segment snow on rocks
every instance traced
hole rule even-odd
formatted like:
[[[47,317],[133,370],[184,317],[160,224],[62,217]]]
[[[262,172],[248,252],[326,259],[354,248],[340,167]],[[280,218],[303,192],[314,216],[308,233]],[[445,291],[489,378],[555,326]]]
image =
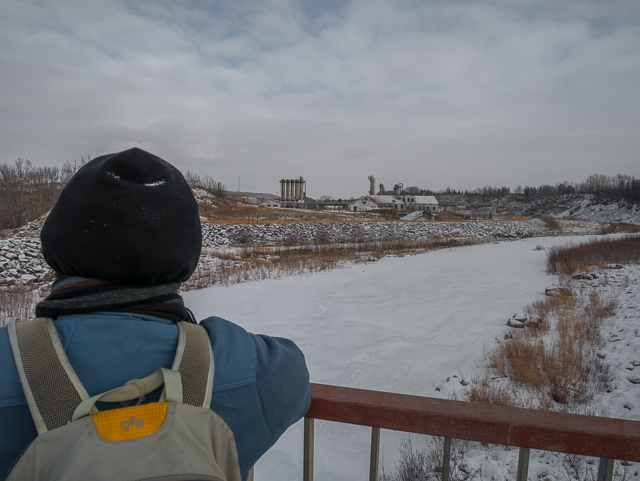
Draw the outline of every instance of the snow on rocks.
[[[528,320],[528,318],[526,314],[522,313],[516,313],[507,321],[507,325],[511,327],[518,328],[524,328]]]
[[[16,229],[10,236],[0,239],[0,288],[17,284],[28,285],[39,285],[52,279],[52,273],[41,255],[41,249],[39,237],[42,221],[38,220],[26,225],[20,229]]]
[[[640,345],[640,289],[640,265],[625,266],[621,269],[611,269],[593,283],[600,285],[599,289],[616,299],[616,308],[614,314],[604,322],[601,328],[604,334],[605,342],[598,353],[610,366],[612,377],[610,387],[607,391],[596,396],[594,402],[608,407],[611,417],[640,420],[640,411],[637,407],[640,403]]]
[[[538,220],[531,221],[473,222],[364,222],[342,223],[314,223],[241,225],[203,224],[203,246],[210,247],[233,245],[299,245],[321,243],[361,242],[405,238],[411,239],[445,237],[499,237],[516,239],[540,234],[547,229],[547,224]]]
[[[599,278],[598,274],[594,272],[582,272],[572,276],[573,279],[582,280],[594,280]]]
[[[550,286],[545,288],[545,294],[548,296],[553,296],[570,295],[571,291],[568,289],[563,287],[555,286]]]

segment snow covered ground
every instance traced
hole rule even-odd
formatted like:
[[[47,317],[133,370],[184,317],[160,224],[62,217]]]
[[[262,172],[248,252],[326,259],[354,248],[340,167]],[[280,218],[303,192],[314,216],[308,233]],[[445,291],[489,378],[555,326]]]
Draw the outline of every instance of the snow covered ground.
[[[305,354],[313,382],[436,397],[447,395],[435,390],[446,378],[471,372],[482,355],[485,346],[503,331],[510,316],[544,294],[545,288],[556,280],[545,273],[546,252],[535,248],[586,240],[585,236],[528,239],[436,251],[421,255],[391,258],[317,274],[187,292],[184,298],[198,318],[217,315],[233,321],[250,331],[291,338],[299,345]],[[329,480],[367,479],[370,432],[368,428],[316,421],[316,479]],[[256,480],[300,479],[302,460],[302,423],[297,423],[256,465]],[[633,366],[633,355],[621,353],[622,343],[602,350],[625,371],[618,376],[617,390],[609,394],[621,401],[617,404],[631,403],[632,408],[615,409],[615,415],[639,419],[640,406],[639,387],[628,380],[633,374],[623,368]],[[640,316],[636,302],[629,297],[622,312],[616,318],[623,328],[614,323],[607,327],[620,336],[640,336],[631,326]],[[396,463],[399,434],[385,431],[382,436],[382,457],[388,469]],[[637,296],[640,292],[636,267],[625,270],[624,288],[618,295]]]

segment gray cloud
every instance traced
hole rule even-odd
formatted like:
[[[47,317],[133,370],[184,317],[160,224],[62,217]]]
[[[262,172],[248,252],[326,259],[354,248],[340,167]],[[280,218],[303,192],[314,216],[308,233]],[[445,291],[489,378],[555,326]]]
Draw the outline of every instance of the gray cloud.
[[[364,193],[370,173],[387,184],[402,182],[432,188],[553,183],[563,180],[580,180],[592,173],[640,175],[640,97],[636,92],[640,73],[640,4],[634,1],[401,1],[305,2],[283,1],[247,2],[45,2],[4,0],[0,6],[0,127],[1,163],[24,156],[39,164],[59,163],[88,154],[97,155],[138,145],[174,162],[178,167],[210,175],[235,188],[239,174],[244,190],[276,191],[280,177],[306,176],[310,195],[350,196]]]

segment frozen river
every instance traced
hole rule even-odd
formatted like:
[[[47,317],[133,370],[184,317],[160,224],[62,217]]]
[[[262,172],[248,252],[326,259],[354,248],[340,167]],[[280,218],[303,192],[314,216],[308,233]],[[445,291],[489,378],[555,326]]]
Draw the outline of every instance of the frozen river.
[[[228,319],[253,332],[290,338],[300,346],[305,355],[313,382],[436,397],[435,386],[449,376],[470,371],[482,356],[485,343],[490,342],[506,328],[506,322],[511,315],[544,294],[544,288],[556,280],[545,273],[546,253],[535,248],[581,240],[585,238],[556,237],[531,239],[441,250],[415,256],[395,257],[316,274],[187,292],[184,299],[199,320],[213,314]],[[317,421],[315,474],[321,480],[367,479],[370,429]],[[297,423],[256,465],[256,480],[300,480],[302,470],[302,423]],[[387,467],[392,467],[396,457],[397,433],[382,432],[382,454]]]

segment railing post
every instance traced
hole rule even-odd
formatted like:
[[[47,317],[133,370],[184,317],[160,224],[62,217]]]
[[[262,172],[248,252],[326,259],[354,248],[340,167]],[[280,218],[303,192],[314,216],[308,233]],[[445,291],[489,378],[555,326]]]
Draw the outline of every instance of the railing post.
[[[451,447],[451,441],[452,441],[450,437],[445,437],[444,442],[443,464],[442,473],[442,481],[449,481],[450,469]]]
[[[379,460],[380,438],[380,428],[372,427],[371,442],[370,470],[370,474],[369,481],[378,481]]]
[[[518,464],[516,481],[527,481],[529,461],[530,449],[528,448],[521,447],[519,451]]]
[[[612,480],[614,464],[615,460],[611,459],[604,458],[600,458],[598,474],[597,481],[610,481]]]
[[[303,481],[313,481],[314,448],[314,419],[305,417],[304,420],[304,448],[303,471]]]

